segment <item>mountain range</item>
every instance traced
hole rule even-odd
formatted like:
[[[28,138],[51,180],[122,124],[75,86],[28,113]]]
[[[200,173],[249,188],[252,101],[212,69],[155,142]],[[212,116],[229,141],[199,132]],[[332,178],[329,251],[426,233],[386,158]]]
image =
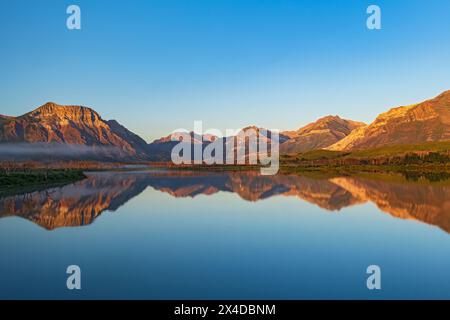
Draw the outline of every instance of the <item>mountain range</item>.
[[[170,135],[149,143],[114,120],[105,120],[93,109],[81,106],[64,106],[49,102],[29,113],[16,117],[0,115],[0,160],[6,157],[31,159],[34,155],[26,150],[45,150],[55,158],[154,161],[170,161],[170,152],[177,141],[171,141]],[[386,146],[450,140],[450,91],[446,91],[435,98],[414,105],[397,107],[381,114],[370,124],[340,118],[339,116],[326,116],[297,130],[280,132],[280,154],[301,153],[321,149],[326,149],[335,151],[362,150]],[[212,136],[201,136],[191,132],[193,144],[201,143],[204,147],[217,139],[225,139]],[[254,129],[260,137],[270,143],[270,134],[263,136],[260,132],[261,128],[250,126],[241,130]],[[71,147],[65,152],[61,152],[61,146]],[[37,159],[42,155],[36,154]]]
[[[170,171],[124,172],[104,172],[88,173],[88,178],[65,186],[24,194],[13,195],[0,198],[0,217],[18,216],[34,222],[49,230],[64,227],[84,226],[90,224],[105,211],[114,211],[149,187],[177,198],[193,198],[200,195],[213,195],[222,192],[233,193],[247,201],[255,202],[278,196],[285,196],[301,199],[326,210],[335,212],[347,207],[367,203],[373,203],[382,211],[401,219],[415,220],[437,226],[450,234],[450,212],[449,208],[450,186],[446,183],[433,183],[427,184],[409,181],[398,175],[367,178],[347,176],[343,177],[314,178],[300,175],[290,175],[262,176],[255,172],[204,172],[200,174],[188,171]]]

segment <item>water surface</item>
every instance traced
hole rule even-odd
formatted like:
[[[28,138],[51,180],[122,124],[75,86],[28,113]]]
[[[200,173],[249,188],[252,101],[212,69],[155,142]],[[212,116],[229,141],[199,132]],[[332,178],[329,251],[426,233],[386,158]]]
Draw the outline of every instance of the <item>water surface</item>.
[[[255,172],[227,173],[154,171],[88,173],[88,179],[57,188],[0,198],[0,253],[3,258],[0,267],[0,298],[51,298],[66,299],[89,298],[178,299],[233,299],[388,298],[450,298],[450,236],[450,184],[449,180],[431,181],[423,177],[405,177],[401,175],[315,176],[284,175],[262,176]],[[82,268],[82,291],[66,290],[66,267],[73,263]],[[366,286],[366,267],[373,264],[380,265],[382,272],[382,291],[369,291]]]

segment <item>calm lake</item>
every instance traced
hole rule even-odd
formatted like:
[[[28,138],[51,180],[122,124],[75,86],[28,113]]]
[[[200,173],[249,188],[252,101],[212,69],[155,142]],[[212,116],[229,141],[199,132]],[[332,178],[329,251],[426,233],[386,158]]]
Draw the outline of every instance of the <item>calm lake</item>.
[[[367,299],[450,298],[450,180],[389,174],[346,176],[289,175],[261,176],[256,172],[201,172],[150,170],[135,172],[90,172],[87,179],[65,186],[32,193],[0,197],[0,298],[65,299],[93,298],[156,299]],[[82,289],[70,291],[66,286],[66,267],[77,264],[82,269]],[[368,265],[378,265],[381,269],[382,290],[367,290]]]

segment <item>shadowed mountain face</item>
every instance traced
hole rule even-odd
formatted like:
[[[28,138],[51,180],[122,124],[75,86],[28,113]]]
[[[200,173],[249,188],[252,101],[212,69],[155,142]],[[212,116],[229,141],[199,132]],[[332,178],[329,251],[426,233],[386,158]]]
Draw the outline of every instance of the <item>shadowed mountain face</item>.
[[[0,198],[0,217],[17,216],[27,219],[49,230],[62,227],[70,227],[88,225],[105,211],[114,211],[149,187],[177,198],[194,198],[199,195],[211,195],[221,192],[230,192],[235,193],[244,200],[253,202],[276,196],[296,197],[330,211],[336,211],[349,206],[370,202],[376,204],[380,210],[400,219],[411,219],[437,226],[450,233],[450,184],[446,183],[411,182],[397,177],[392,180],[355,177],[314,178],[292,175],[261,176],[256,172],[248,172],[204,173],[184,171],[146,171],[144,172],[113,172],[89,173],[87,179],[73,184],[32,193]]]

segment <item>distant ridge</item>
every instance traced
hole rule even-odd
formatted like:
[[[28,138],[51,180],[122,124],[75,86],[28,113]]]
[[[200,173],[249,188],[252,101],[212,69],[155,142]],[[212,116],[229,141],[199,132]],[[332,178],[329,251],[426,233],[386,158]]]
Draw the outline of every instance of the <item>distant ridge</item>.
[[[89,156],[99,160],[136,161],[171,161],[171,150],[179,141],[171,141],[170,135],[156,140],[150,144],[115,120],[105,120],[95,111],[88,107],[73,105],[66,106],[49,102],[19,117],[0,115],[0,146],[7,149],[9,145],[19,146],[29,150],[22,156],[27,160],[30,156],[30,152],[41,147],[50,148],[57,144],[60,151],[63,146],[86,146],[80,154],[73,148],[64,153],[64,158],[77,159],[84,159]],[[351,120],[343,119],[336,115],[323,117],[295,131],[281,131],[279,135],[280,139],[280,154],[302,153],[317,150],[345,151],[370,149],[400,145],[412,145],[427,142],[450,141],[450,89],[432,99],[416,104],[394,108],[380,115],[369,125]],[[214,140],[219,139],[227,147],[224,138],[207,135],[203,137],[191,132],[192,143],[202,143],[204,148]],[[271,144],[271,134],[264,129],[253,125],[242,129],[243,133],[253,129],[266,143]],[[0,156],[1,161],[5,155],[4,151]],[[27,148],[31,143],[34,148]],[[51,157],[57,157],[56,153]],[[88,147],[89,153],[85,152]]]

